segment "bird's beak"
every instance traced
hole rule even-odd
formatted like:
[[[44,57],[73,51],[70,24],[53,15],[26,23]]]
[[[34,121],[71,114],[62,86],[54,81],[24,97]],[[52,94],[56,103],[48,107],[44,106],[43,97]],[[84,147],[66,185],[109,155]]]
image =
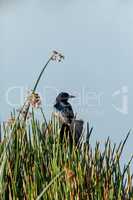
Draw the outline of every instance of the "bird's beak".
[[[69,95],[69,98],[75,98],[75,96],[71,95]]]

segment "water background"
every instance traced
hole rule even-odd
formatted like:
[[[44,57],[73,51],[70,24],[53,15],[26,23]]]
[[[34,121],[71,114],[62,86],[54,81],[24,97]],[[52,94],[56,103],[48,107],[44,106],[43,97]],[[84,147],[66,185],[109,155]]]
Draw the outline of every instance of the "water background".
[[[94,129],[91,143],[94,144],[96,140],[100,140],[103,145],[109,135],[113,143],[119,143],[126,135],[129,129],[133,127],[133,73],[133,1],[129,0],[73,0],[63,1],[59,0],[53,1],[40,0],[36,1],[32,0],[27,1],[1,0],[0,3],[0,67],[1,71],[0,76],[0,117],[1,121],[7,119],[11,110],[17,107],[21,104],[20,91],[22,96],[26,89],[32,87],[35,80],[43,65],[47,60],[52,50],[58,50],[65,55],[65,60],[62,64],[56,63],[51,63],[47,69],[38,89],[43,98],[43,106],[48,119],[56,96],[59,91],[67,91],[78,97],[71,102],[78,117],[90,122]],[[132,143],[133,139],[133,132],[124,150],[123,160],[130,158],[133,151]],[[14,104],[12,107],[10,104]]]

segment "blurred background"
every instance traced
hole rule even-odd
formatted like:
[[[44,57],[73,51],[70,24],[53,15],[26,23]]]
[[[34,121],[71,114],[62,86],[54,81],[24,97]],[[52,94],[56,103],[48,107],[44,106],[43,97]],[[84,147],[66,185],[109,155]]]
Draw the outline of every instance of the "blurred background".
[[[31,0],[27,1],[7,0],[0,0],[0,67],[1,71],[0,76],[0,118],[2,122],[10,116],[10,111],[14,108],[18,108],[22,105],[24,97],[27,92],[33,85],[40,71],[53,50],[57,50],[65,55],[65,61],[62,63],[51,63],[48,67],[38,88],[38,91],[42,97],[44,109],[48,120],[52,111],[56,95],[61,91],[66,91],[78,97],[71,102],[78,117],[90,122],[94,129],[92,140],[92,145],[98,139],[103,144],[109,135],[113,143],[119,143],[126,135],[132,125],[133,114],[132,110],[133,106],[133,80],[132,82],[133,70],[133,1],[129,0],[73,0],[63,1],[59,0],[53,1],[40,0],[36,1]],[[133,134],[132,132],[125,148],[124,161],[132,155],[133,151],[132,144]]]

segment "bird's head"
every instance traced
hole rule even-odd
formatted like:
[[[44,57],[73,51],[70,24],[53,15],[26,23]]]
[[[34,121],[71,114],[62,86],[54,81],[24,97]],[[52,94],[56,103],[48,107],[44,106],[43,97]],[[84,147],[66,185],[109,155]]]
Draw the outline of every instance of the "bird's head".
[[[74,98],[76,97],[65,92],[61,92],[56,98],[56,101],[57,103],[62,102],[67,102],[70,98]]]

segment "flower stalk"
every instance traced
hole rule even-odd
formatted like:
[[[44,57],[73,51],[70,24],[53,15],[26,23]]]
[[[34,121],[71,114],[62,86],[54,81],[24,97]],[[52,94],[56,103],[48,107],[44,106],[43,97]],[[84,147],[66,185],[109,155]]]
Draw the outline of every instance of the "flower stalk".
[[[54,61],[61,62],[64,58],[64,56],[60,53],[56,51],[53,51],[52,55],[50,57],[44,66],[39,75],[37,81],[36,81],[32,91],[33,93],[33,95],[36,91],[38,85],[44,72],[46,68],[50,62],[50,61]],[[28,113],[30,106],[30,102],[29,102],[25,113],[24,120],[25,121],[26,121]]]

